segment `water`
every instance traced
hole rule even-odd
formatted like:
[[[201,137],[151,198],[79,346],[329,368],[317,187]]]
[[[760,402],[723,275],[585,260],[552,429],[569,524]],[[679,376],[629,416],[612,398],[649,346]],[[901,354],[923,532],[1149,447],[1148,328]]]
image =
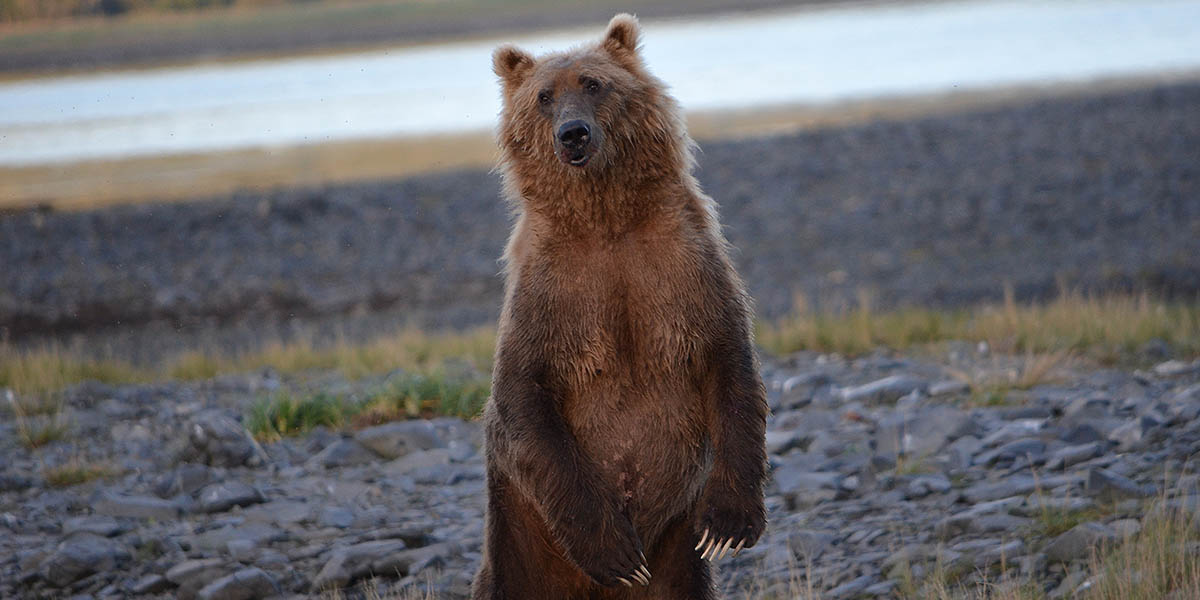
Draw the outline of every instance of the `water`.
[[[925,94],[1016,85],[1087,81],[1095,78],[1200,70],[1200,2],[1176,0],[1013,1],[1008,0],[847,7],[644,23],[644,53],[652,70],[670,84],[686,110],[711,110],[791,103],[828,103],[846,99]],[[600,35],[603,23],[594,28],[512,40],[491,40],[327,56],[46,78],[0,84],[0,165],[27,165],[129,156],[289,145],[351,139],[453,133],[491,128],[499,108],[498,89],[490,69],[490,52],[501,41],[513,41],[533,52],[561,49]]]

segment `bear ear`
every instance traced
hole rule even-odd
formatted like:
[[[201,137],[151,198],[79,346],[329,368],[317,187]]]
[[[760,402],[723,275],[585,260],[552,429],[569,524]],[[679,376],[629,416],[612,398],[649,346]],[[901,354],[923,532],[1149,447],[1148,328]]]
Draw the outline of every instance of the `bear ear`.
[[[612,54],[618,56],[636,54],[639,42],[640,30],[637,18],[627,13],[622,13],[613,17],[608,26],[602,45]]]
[[[534,60],[532,56],[517,47],[510,45],[504,45],[497,48],[493,54],[493,72],[500,77],[506,86],[517,87],[534,67]]]

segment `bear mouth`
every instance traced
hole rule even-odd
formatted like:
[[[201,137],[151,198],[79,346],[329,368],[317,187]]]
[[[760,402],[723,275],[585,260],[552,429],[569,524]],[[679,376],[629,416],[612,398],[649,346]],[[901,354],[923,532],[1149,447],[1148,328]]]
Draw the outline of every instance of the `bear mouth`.
[[[573,150],[565,150],[560,153],[560,158],[562,162],[570,166],[579,167],[585,166],[589,161],[591,157],[591,153],[587,151],[587,147]]]

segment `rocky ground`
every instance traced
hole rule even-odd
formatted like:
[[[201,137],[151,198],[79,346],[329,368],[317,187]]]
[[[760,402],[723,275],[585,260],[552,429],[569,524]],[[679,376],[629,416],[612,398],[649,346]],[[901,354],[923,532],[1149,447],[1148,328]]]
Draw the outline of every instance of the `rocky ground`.
[[[937,562],[962,571],[1031,579],[1057,599],[1085,584],[1089,546],[1136,533],[1153,498],[1195,508],[1200,486],[1188,469],[1200,446],[1200,361],[1166,360],[1144,370],[1110,370],[1080,363],[1062,364],[1046,380],[1027,389],[999,388],[980,398],[980,382],[1009,380],[1022,362],[970,344],[948,344],[921,354],[877,354],[857,359],[807,353],[767,360],[763,370],[773,411],[767,436],[773,475],[767,491],[771,522],[760,544],[720,563],[719,579],[730,598],[784,597],[792,580],[807,577],[826,598],[893,598],[909,574],[919,582]],[[322,589],[357,585],[372,574],[383,592],[411,586],[430,587],[441,598],[464,598],[480,554],[485,484],[478,423],[447,418],[390,423],[350,432],[322,430],[264,445],[253,441],[240,422],[253,400],[276,389],[317,389],[350,397],[386,378],[350,382],[328,374],[283,378],[268,371],[195,383],[127,386],[79,385],[64,394],[72,429],[67,439],[32,451],[21,446],[13,419],[0,420],[0,597],[139,597],[229,599],[312,596]],[[79,485],[57,486],[45,479],[52,467],[73,462],[109,465],[109,476]],[[1047,536],[1037,517],[1047,509],[1096,509],[1089,520],[1060,535]]]
[[[809,307],[838,308],[868,289],[878,306],[967,304],[998,298],[1007,282],[1021,299],[1053,297],[1061,282],[1086,290],[1150,290],[1194,298],[1200,285],[1200,82],[1025,103],[983,111],[839,127],[757,139],[704,143],[698,159],[701,184],[721,205],[722,220],[762,318],[775,318],[791,310],[797,293],[806,297]],[[238,348],[308,330],[360,339],[409,321],[425,327],[458,327],[494,320],[500,303],[499,257],[510,226],[495,173],[462,171],[395,180],[251,192],[181,204],[151,204],[73,213],[20,211],[0,216],[0,338],[29,345],[78,338],[125,358],[160,357],[174,347]]]

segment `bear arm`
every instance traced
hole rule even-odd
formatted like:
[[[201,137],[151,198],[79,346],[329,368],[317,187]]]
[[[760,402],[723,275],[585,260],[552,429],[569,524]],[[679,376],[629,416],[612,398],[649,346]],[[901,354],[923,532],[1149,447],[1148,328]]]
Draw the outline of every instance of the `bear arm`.
[[[765,431],[768,408],[755,354],[752,346],[747,305],[743,294],[733,281],[724,278],[727,283],[725,300],[720,320],[710,347],[709,363],[715,378],[715,392],[709,412],[714,456],[713,468],[701,496],[696,527],[696,534],[709,538],[705,543],[723,547],[753,546],[765,527],[765,510],[763,492],[766,475]]]
[[[615,585],[624,577],[627,581],[644,562],[640,540],[616,490],[607,485],[594,464],[582,451],[559,411],[558,402],[547,382],[548,363],[544,357],[545,338],[537,334],[544,321],[521,318],[523,303],[514,297],[512,327],[501,338],[493,384],[492,401],[500,422],[494,446],[503,470],[534,504],[570,560],[601,585]]]

